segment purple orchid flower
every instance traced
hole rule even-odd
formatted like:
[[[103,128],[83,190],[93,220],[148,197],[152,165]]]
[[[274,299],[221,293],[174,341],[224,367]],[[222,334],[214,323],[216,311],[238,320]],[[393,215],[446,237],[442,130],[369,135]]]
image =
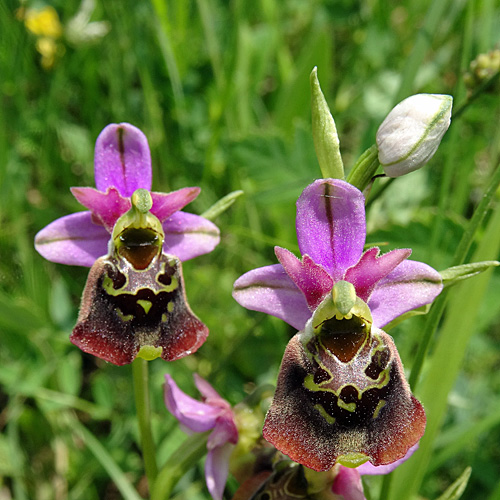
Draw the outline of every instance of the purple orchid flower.
[[[406,312],[432,302],[442,289],[442,280],[439,273],[424,263],[408,260],[411,249],[394,250],[380,256],[378,247],[364,250],[366,232],[364,198],[359,190],[342,180],[320,179],[308,186],[297,201],[297,237],[302,257],[301,261],[287,250],[276,246],[275,252],[280,264],[259,268],[245,274],[235,282],[233,296],[242,306],[279,317],[299,330],[287,345],[279,372],[276,391],[262,431],[264,438],[293,460],[317,471],[327,471],[338,463],[354,467],[368,460],[375,466],[389,465],[403,458],[411,447],[418,443],[425,430],[426,418],[421,404],[411,393],[398,352],[391,337],[379,329]]]
[[[193,432],[204,432],[212,430],[207,443],[208,452],[205,464],[205,476],[208,489],[213,499],[218,500],[222,499],[229,468],[229,460],[234,447],[238,440],[238,433],[233,412],[229,403],[218,394],[209,383],[198,375],[194,374],[195,383],[202,396],[202,402],[195,400],[181,391],[170,375],[165,374],[165,404],[167,408],[186,430]]]
[[[130,209],[132,193],[140,188],[150,191],[152,182],[151,155],[146,137],[138,128],[126,123],[108,125],[97,138],[95,150],[95,180],[97,189],[86,187],[76,187],[71,190],[76,199],[89,210],[72,214],[55,220],[39,232],[35,238],[35,248],[47,260],[63,264],[91,267],[98,258],[107,254],[110,235],[118,218]],[[197,187],[187,187],[168,193],[151,193],[153,204],[151,212],[161,221],[165,235],[164,242],[164,251],[185,261],[212,251],[219,241],[219,230],[213,223],[197,215],[179,211],[186,205],[195,199],[201,190]]]
[[[310,184],[298,199],[296,225],[298,243],[302,257],[301,261],[286,249],[275,247],[275,253],[280,263],[252,270],[239,278],[234,285],[233,297],[244,307],[272,315],[284,320],[298,330],[302,330],[314,311],[338,281],[344,280],[353,284],[358,297],[367,303],[371,311],[374,326],[381,328],[397,317],[406,312],[432,302],[442,289],[442,281],[439,273],[426,264],[408,259],[411,249],[396,249],[380,256],[378,247],[373,247],[364,252],[366,233],[364,196],[358,189],[341,180],[321,179]]]
[[[200,216],[179,211],[200,193],[199,187],[188,187],[169,193],[150,192],[152,179],[151,158],[147,139],[141,131],[128,123],[108,125],[97,138],[95,152],[95,178],[97,189],[87,187],[71,188],[76,199],[90,210],[69,215],[56,220],[40,231],[35,238],[35,247],[42,256],[51,261],[64,264],[91,267],[83,295],[77,323],[70,337],[71,342],[86,352],[118,365],[130,363],[139,355],[146,359],[154,359],[159,356],[169,361],[194,353],[204,343],[209,330],[191,311],[185,295],[181,262],[209,252],[219,243],[219,229],[211,222]]]

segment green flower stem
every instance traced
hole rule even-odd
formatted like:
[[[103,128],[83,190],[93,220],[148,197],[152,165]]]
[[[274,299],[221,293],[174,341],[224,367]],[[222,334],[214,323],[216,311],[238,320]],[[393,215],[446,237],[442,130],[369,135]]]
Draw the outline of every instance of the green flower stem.
[[[204,433],[196,433],[188,437],[174,453],[170,457],[161,469],[157,477],[156,483],[151,491],[151,500],[164,500],[169,498],[173,489],[181,477],[199,461],[207,452],[207,443],[211,430]]]
[[[151,426],[151,415],[149,391],[148,362],[141,358],[136,358],[132,365],[134,384],[134,390],[138,423],[139,427],[141,445],[146,476],[149,484],[150,491],[153,489],[158,472],[156,460],[155,446],[152,435]]]
[[[346,180],[357,188],[362,191],[369,185],[379,166],[378,153],[377,145],[373,145],[365,151],[358,159],[356,163],[351,170]]]

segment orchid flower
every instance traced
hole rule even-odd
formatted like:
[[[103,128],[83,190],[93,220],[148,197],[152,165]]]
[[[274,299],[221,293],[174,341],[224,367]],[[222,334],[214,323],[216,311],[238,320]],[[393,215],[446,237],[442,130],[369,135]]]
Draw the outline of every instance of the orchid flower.
[[[91,267],[82,300],[78,321],[69,340],[84,351],[118,365],[130,363],[139,355],[147,360],[160,356],[166,360],[173,360],[190,354],[199,348],[208,335],[208,328],[191,312],[185,295],[181,262],[211,251],[219,243],[219,230],[213,223],[199,216],[179,211],[199,194],[200,188],[188,187],[169,193],[150,192],[152,180],[151,158],[147,139],[141,131],[132,125],[124,123],[108,125],[98,137],[95,150],[95,178],[97,189],[86,187],[72,188],[72,193],[89,211],[80,212],[57,219],[39,232],[35,238],[35,247],[42,256],[51,261],[64,264]]]
[[[356,467],[369,460],[375,466],[391,464],[404,457],[423,435],[426,419],[422,405],[411,393],[398,352],[391,337],[380,329],[401,314],[433,301],[443,288],[440,273],[425,264],[409,260],[410,250],[394,250],[380,256],[378,247],[363,252],[366,234],[364,198],[360,191],[342,180],[321,179],[307,187],[297,202],[297,235],[302,257],[301,261],[287,250],[276,247],[275,252],[280,263],[251,271],[235,281],[233,296],[245,307],[277,316],[300,330],[288,343],[280,368],[275,395],[264,424],[263,437],[293,460],[317,471],[327,471],[337,464]]]
[[[194,374],[195,384],[202,396],[202,402],[195,400],[181,391],[170,375],[165,374],[165,404],[167,408],[185,429],[192,432],[205,432],[211,430],[207,444],[208,451],[205,464],[205,476],[208,489],[213,499],[218,500],[222,499],[229,468],[229,460],[234,447],[238,440],[238,433],[233,412],[229,403],[220,396],[210,384],[198,375]]]
[[[366,232],[365,211],[363,194],[353,186],[341,180],[323,179],[314,182],[305,189],[297,202],[296,228],[299,247],[302,255],[301,261],[286,249],[275,247],[275,253],[280,263],[256,269],[246,273],[235,282],[233,296],[240,304],[248,309],[264,312],[284,320],[298,330],[302,330],[314,311],[338,281],[344,280],[354,285],[357,296],[367,303],[370,309],[374,325],[381,328],[397,317],[406,312],[432,302],[442,289],[442,281],[439,273],[426,264],[408,259],[411,249],[398,249],[379,255],[380,250],[375,246],[364,251]]]
[[[108,125],[97,138],[95,150],[95,180],[97,189],[86,187],[76,187],[71,190],[76,199],[89,210],[65,216],[54,221],[40,231],[35,238],[35,248],[47,260],[63,264],[91,267],[98,258],[106,254],[112,230],[118,218],[131,208],[130,198],[135,191],[140,188],[150,191],[152,182],[151,156],[147,139],[139,129],[126,123]],[[194,200],[200,192],[199,187],[187,187],[168,193],[151,192],[153,203],[151,211],[161,222],[165,236],[164,243],[164,251],[185,261],[212,251],[219,242],[219,230],[213,223],[197,215],[179,211],[186,205]]]

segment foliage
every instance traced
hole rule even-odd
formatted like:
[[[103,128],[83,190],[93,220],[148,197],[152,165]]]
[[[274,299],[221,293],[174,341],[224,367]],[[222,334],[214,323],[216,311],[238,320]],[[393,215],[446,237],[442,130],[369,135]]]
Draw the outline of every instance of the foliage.
[[[210,338],[195,355],[172,363],[150,362],[153,437],[157,445],[159,464],[163,464],[186,438],[164,406],[160,391],[166,371],[193,394],[192,371],[211,381],[225,399],[236,404],[257,384],[274,383],[279,363],[292,329],[278,320],[242,309],[230,298],[233,281],[249,269],[275,263],[274,244],[295,250],[295,202],[302,189],[320,174],[311,133],[309,75],[314,65],[337,126],[345,168],[351,167],[358,156],[373,143],[378,125],[397,101],[417,91],[454,95],[452,125],[432,162],[422,170],[396,180],[377,198],[384,181],[373,186],[367,242],[388,242],[387,248],[413,248],[412,257],[442,270],[454,264],[454,252],[500,158],[500,111],[497,79],[476,94],[467,94],[462,77],[470,61],[500,43],[500,5],[496,1],[349,2],[341,0],[243,1],[203,0],[99,1],[90,20],[109,22],[110,32],[98,39],[78,42],[66,33],[57,38],[53,65],[42,64],[36,36],[23,23],[23,11],[40,3],[9,0],[0,4],[0,279],[0,409],[0,498],[93,500],[147,496],[136,427],[131,367],[116,367],[79,352],[67,339],[75,320],[87,270],[46,263],[33,249],[34,233],[56,218],[82,209],[70,194],[69,186],[93,186],[92,157],[96,136],[109,123],[127,121],[145,131],[151,145],[156,192],[201,185],[202,195],[187,209],[200,215],[229,192],[244,191],[229,209],[215,219],[223,238],[217,250],[183,266],[191,307],[210,328]],[[496,396],[500,390],[500,275],[497,269],[450,288],[443,326],[434,334],[415,393],[429,410],[429,426],[421,452],[396,472],[391,485],[376,476],[364,482],[374,498],[410,498],[410,494],[438,499],[469,465],[473,469],[463,498],[498,498],[500,410]],[[465,262],[498,258],[499,212],[488,211]],[[391,330],[408,372],[414,364],[426,316],[417,316]],[[201,465],[185,474],[175,491],[178,499],[208,499]],[[81,7],[76,0],[51,0],[64,28]]]

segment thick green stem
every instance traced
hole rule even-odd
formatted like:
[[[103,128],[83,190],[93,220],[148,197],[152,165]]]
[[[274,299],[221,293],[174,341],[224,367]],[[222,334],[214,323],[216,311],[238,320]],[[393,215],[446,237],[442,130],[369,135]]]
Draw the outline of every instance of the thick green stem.
[[[369,185],[379,166],[380,166],[378,158],[378,150],[376,145],[373,145],[365,151],[358,159],[356,163],[351,170],[346,180],[357,188],[362,191]]]
[[[153,489],[158,472],[156,460],[155,446],[152,435],[151,426],[151,415],[149,389],[148,362],[141,358],[137,358],[132,364],[134,384],[134,390],[141,445],[146,476],[148,481],[150,492]]]

